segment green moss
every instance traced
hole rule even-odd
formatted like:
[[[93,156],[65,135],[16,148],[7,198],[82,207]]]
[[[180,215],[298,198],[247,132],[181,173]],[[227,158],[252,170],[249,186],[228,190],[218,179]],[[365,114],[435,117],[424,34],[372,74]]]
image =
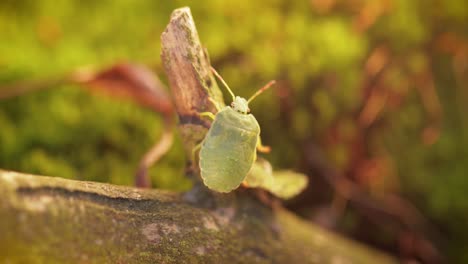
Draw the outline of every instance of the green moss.
[[[325,9],[314,1],[215,1],[135,1],[119,0],[58,2],[53,0],[37,1],[0,1],[0,36],[9,41],[0,41],[0,87],[18,81],[55,77],[78,67],[91,64],[100,67],[127,60],[151,65],[159,75],[163,75],[159,53],[160,35],[167,23],[173,9],[186,4],[190,5],[203,44],[210,52],[214,64],[229,84],[241,95],[249,95],[269,79],[280,80],[275,92],[267,92],[252,105],[252,111],[261,125],[264,142],[274,148],[268,159],[278,168],[292,168],[309,153],[305,142],[314,142],[321,153],[337,153],[329,165],[348,172],[355,154],[350,146],[353,139],[341,137],[335,125],[352,119],[351,130],[358,130],[362,127],[356,118],[366,104],[368,68],[366,64],[371,55],[382,49],[390,63],[375,77],[380,90],[388,94],[387,100],[374,125],[370,127],[361,146],[366,154],[362,159],[373,160],[385,156],[391,173],[377,173],[383,182],[400,182],[384,186],[382,193],[403,191],[406,197],[418,197],[413,200],[428,218],[447,227],[450,236],[457,237],[447,246],[455,257],[462,256],[450,262],[465,262],[468,232],[460,230],[459,221],[467,222],[468,205],[463,186],[467,185],[466,160],[468,145],[468,124],[465,117],[466,96],[461,87],[466,83],[465,74],[458,65],[461,57],[451,47],[463,46],[467,19],[467,0],[451,0],[432,5],[423,0],[397,0],[389,7],[386,0],[365,1],[360,5],[350,5],[343,1],[333,1],[333,5]],[[158,137],[156,132],[162,130],[162,124],[153,113],[132,105],[92,96],[73,86],[56,86],[18,98],[0,101],[0,167],[34,173],[128,185],[133,184],[133,174],[142,155]],[[184,147],[179,143],[151,172],[153,183],[159,187],[177,189],[187,186],[182,171],[185,164]],[[418,76],[429,76],[435,87],[435,92],[420,92],[426,85],[416,87]],[[440,132],[439,141],[433,144],[425,144],[426,127]],[[357,14],[375,15],[376,20],[366,28],[360,29],[361,18]],[[428,107],[420,97],[435,94],[430,105],[441,105],[442,111]],[[222,94],[209,87],[210,95],[221,102]],[[440,50],[439,43],[446,43],[449,50]],[[205,75],[201,77],[202,84],[209,86]],[[333,139],[336,144],[329,144],[331,134]]]

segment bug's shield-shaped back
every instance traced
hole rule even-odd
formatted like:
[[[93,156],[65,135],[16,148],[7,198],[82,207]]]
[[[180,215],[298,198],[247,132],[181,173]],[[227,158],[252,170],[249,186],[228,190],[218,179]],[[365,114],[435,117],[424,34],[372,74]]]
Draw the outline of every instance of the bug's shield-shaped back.
[[[242,182],[250,170],[255,159],[256,147],[260,129],[256,120],[252,115],[246,115],[237,113],[229,107],[227,107],[218,112],[214,121],[203,142],[200,152],[200,162],[201,176],[206,186],[213,190],[220,192],[229,192],[238,187]]]

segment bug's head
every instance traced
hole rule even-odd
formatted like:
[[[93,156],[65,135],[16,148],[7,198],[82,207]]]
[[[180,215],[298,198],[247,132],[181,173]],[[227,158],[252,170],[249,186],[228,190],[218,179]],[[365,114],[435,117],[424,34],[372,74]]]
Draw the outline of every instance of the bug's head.
[[[250,113],[250,109],[249,109],[247,100],[241,97],[237,96],[235,96],[234,100],[231,104],[231,107],[236,111],[243,114],[247,114]]]
[[[216,71],[212,66],[211,70],[213,73],[224,85],[233,98],[233,102],[231,103],[231,107],[236,111],[243,114],[247,114],[251,112],[248,106],[250,102],[254,99],[259,95],[272,86],[275,82],[274,80],[269,82],[265,86],[261,88],[255,93],[247,100],[241,97],[237,96],[234,95],[234,94],[226,83],[223,79]]]

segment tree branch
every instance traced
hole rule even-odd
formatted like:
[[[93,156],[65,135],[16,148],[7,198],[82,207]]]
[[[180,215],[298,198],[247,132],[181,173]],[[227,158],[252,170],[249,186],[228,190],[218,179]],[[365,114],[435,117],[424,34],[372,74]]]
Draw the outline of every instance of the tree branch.
[[[0,171],[0,260],[12,263],[208,263],[397,263],[389,257],[358,244],[339,237],[297,218],[283,209],[270,209],[245,195],[239,196],[235,203],[211,209],[192,204],[187,201],[189,197],[165,191],[140,189],[93,182],[86,182]]]

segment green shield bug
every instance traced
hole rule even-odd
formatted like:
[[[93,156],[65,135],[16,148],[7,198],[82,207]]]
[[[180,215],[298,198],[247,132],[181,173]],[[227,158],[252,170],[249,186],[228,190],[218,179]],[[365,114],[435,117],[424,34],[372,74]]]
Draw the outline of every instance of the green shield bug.
[[[220,80],[229,92],[232,97],[233,101],[230,106],[227,106],[221,109],[216,102],[212,100],[218,111],[215,116],[212,112],[201,113],[200,115],[212,118],[213,122],[203,141],[199,145],[194,148],[194,153],[201,148],[199,155],[199,165],[202,179],[207,187],[215,191],[222,192],[229,192],[237,188],[244,180],[256,159],[256,149],[262,152],[268,152],[270,148],[262,146],[260,138],[260,127],[255,117],[251,114],[248,105],[253,99],[273,85],[276,81],[271,81],[255,93],[247,100],[234,94],[226,83],[218,73],[212,67],[211,70],[219,80]]]

